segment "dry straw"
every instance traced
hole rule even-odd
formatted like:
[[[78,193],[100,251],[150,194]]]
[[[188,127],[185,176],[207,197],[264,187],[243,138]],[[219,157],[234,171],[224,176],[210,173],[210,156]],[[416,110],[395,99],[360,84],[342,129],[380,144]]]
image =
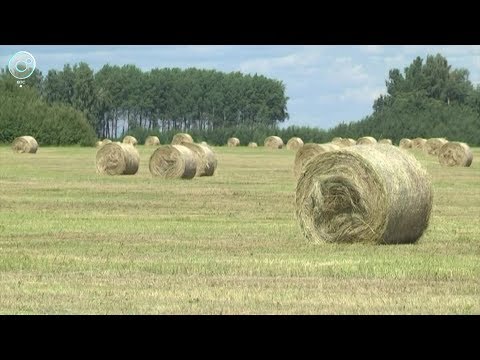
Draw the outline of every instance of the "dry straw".
[[[304,145],[304,143],[302,139],[298,137],[293,137],[288,141],[286,146],[288,150],[292,150],[296,151]]]
[[[445,138],[431,138],[426,141],[424,145],[424,151],[431,155],[439,156],[438,155],[438,153],[441,147],[448,142]]]
[[[98,148],[109,143],[111,143],[113,142],[109,139],[105,139],[101,141],[97,141],[96,143],[96,147]]]
[[[15,138],[12,144],[12,150],[17,153],[36,153],[38,149],[38,144],[34,137],[28,136],[23,136]]]
[[[116,142],[111,142],[104,145],[97,150],[96,157],[96,165],[97,173],[111,175],[132,175],[137,173],[140,162],[140,156],[137,149],[133,146],[134,145]]]
[[[362,137],[357,140],[357,145],[373,145],[377,144],[377,140],[374,138],[370,136],[364,136],[366,137]]]
[[[378,141],[378,144],[383,144],[392,145],[392,140],[390,139],[382,139]]]
[[[408,149],[412,148],[413,142],[413,141],[407,138],[404,138],[400,140],[399,147],[403,149]]]
[[[258,147],[257,143],[255,142],[249,142],[248,147],[254,148]]]
[[[235,137],[232,137],[228,139],[227,144],[228,147],[235,147],[240,145],[240,141],[239,139]]]
[[[423,150],[426,142],[427,140],[423,138],[419,138],[419,137],[412,140],[412,148],[414,149],[418,149]]]
[[[332,143],[321,144],[311,143],[306,143],[302,148],[298,150],[295,157],[294,166],[294,175],[298,178],[303,171],[307,163],[314,157],[319,154],[325,153],[326,152],[340,149],[339,146]]]
[[[124,137],[123,142],[125,144],[129,144],[135,146],[139,143],[138,142],[136,138],[132,136],[128,136],[130,135]]]
[[[356,145],[357,142],[353,139],[349,138],[342,138],[338,143],[334,143],[337,145],[341,147],[348,147]]]
[[[432,206],[432,187],[427,174],[416,159],[405,151],[393,146],[386,145],[370,146],[363,145],[325,153],[312,159],[307,165],[305,171],[298,181],[296,191],[296,216],[305,235],[312,242],[363,243],[391,244],[416,242],[427,228]]]
[[[175,135],[174,136],[171,143],[173,145],[179,145],[183,142],[188,142],[192,143],[194,142],[193,139],[190,134],[184,133],[179,133]]]
[[[150,158],[149,164],[149,168],[152,175],[168,179],[178,178],[185,179],[192,179],[196,173],[196,159],[194,153],[190,149],[183,145],[164,145],[156,149]]]
[[[265,147],[271,149],[282,149],[284,145],[283,141],[280,137],[276,136],[270,136],[265,139],[264,144]]]
[[[196,176],[213,176],[217,166],[217,158],[215,154],[208,146],[200,144],[190,143],[186,142],[181,144],[190,149],[193,153],[195,157],[196,163]]]
[[[459,166],[468,167],[472,164],[473,158],[473,154],[470,148],[466,143],[458,142],[448,142],[441,147],[438,154],[438,157],[440,164],[448,166]]]
[[[160,141],[158,137],[156,136],[148,136],[145,141],[145,145],[148,146],[156,146],[160,145]]]

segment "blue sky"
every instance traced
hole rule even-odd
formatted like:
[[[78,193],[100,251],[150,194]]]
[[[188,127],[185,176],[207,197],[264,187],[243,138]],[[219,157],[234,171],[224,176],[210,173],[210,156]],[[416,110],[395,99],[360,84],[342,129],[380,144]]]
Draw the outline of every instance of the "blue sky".
[[[290,118],[284,125],[305,125],[328,128],[342,122],[356,121],[371,113],[373,100],[385,91],[385,81],[391,68],[398,68],[402,70],[417,56],[425,58],[427,54],[442,53],[453,67],[464,67],[470,71],[470,80],[475,84],[480,84],[480,45],[450,45],[446,46],[412,45],[333,45],[326,46],[281,45],[192,45],[188,46],[164,45],[139,46],[135,45],[124,46],[118,45],[99,46],[81,45],[38,45],[4,46],[0,45],[0,66],[5,67],[11,57],[15,52],[23,50],[31,53],[35,56],[38,68],[45,74],[51,69],[62,69],[65,63],[73,64],[82,61],[87,62],[94,70],[98,70],[106,63],[119,65],[134,64],[144,70],[159,67],[192,67],[214,69],[227,72],[240,71],[253,74],[257,73],[284,81],[289,98],[288,107]]]

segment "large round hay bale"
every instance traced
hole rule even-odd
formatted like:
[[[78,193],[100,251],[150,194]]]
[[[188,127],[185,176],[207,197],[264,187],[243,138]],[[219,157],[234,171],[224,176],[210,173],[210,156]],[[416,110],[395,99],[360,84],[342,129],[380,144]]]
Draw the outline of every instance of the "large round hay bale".
[[[423,150],[426,142],[427,140],[419,137],[412,140],[412,148],[414,149],[418,149]]]
[[[248,147],[254,148],[258,147],[258,144],[255,142],[249,142]]]
[[[240,145],[240,141],[239,139],[235,137],[232,137],[227,140],[227,146],[230,147],[235,147]]]
[[[286,147],[288,150],[292,150],[296,151],[304,145],[304,143],[302,139],[298,137],[292,137],[287,143]]]
[[[212,176],[216,170],[217,164],[217,158],[215,154],[208,146],[200,144],[192,143],[185,142],[185,143],[180,144],[188,148],[193,152],[196,162],[196,176]]]
[[[126,136],[125,136],[122,142],[125,144],[129,144],[133,146],[136,146],[138,143],[137,139],[135,137],[128,135]]]
[[[408,153],[396,147],[387,145],[369,146],[361,145],[354,147],[328,152],[312,159],[307,165],[304,173],[297,183],[296,194],[296,216],[305,235],[312,242],[365,243],[391,244],[416,242],[427,228],[432,206],[433,193],[431,183],[427,173],[416,159]]]
[[[301,148],[297,151],[294,162],[294,174],[297,178],[301,175],[307,163],[314,157],[319,154],[325,153],[326,152],[340,149],[340,146],[332,143],[321,144],[311,143],[307,143]]]
[[[174,145],[180,145],[183,141],[183,143],[186,142],[192,143],[194,142],[192,136],[186,133],[177,133],[173,138],[171,144]]]
[[[96,157],[96,165],[97,173],[111,175],[132,175],[137,173],[140,162],[140,156],[138,150],[133,145],[124,143],[115,142],[111,142],[102,146],[97,150]]]
[[[413,142],[413,141],[407,138],[404,138],[400,140],[399,147],[403,149],[408,149],[412,148]]]
[[[156,146],[160,145],[160,141],[158,137],[156,136],[148,136],[145,141],[145,145],[148,146]]]
[[[31,136],[23,136],[15,138],[12,144],[12,150],[17,153],[36,153],[38,149],[38,144],[36,140],[36,139]]]
[[[276,136],[270,136],[265,139],[264,144],[265,147],[271,149],[282,149],[284,145],[283,141],[280,137]]]
[[[425,142],[423,150],[430,155],[433,155],[438,156],[438,153],[441,147],[448,142],[446,139],[442,138],[430,138]]]
[[[194,153],[190,149],[183,145],[164,145],[156,149],[150,158],[149,164],[149,168],[152,175],[168,179],[174,178],[191,179],[196,175],[196,159]]]
[[[390,139],[382,139],[378,141],[378,144],[383,144],[392,145],[392,140]]]
[[[472,164],[473,158],[473,154],[470,148],[466,143],[458,142],[448,142],[443,145],[438,152],[438,156],[440,164],[448,166],[459,166],[468,167]]]
[[[366,136],[358,139],[356,144],[359,145],[373,145],[377,144],[377,140],[374,138],[370,136]]]

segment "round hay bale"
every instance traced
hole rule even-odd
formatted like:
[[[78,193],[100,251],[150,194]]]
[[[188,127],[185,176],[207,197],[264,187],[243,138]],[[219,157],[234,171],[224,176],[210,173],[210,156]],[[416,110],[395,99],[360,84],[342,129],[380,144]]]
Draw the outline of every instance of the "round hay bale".
[[[96,143],[96,147],[98,148],[106,144],[111,143],[113,142],[109,139],[105,139],[101,141],[97,141]]]
[[[199,144],[203,145],[208,146],[208,143],[204,141],[203,141]]]
[[[111,142],[102,146],[97,150],[96,157],[96,165],[97,173],[111,175],[132,175],[137,173],[140,162],[140,156],[138,150],[133,145],[124,143],[115,142]]]
[[[414,149],[418,149],[423,150],[426,142],[427,140],[423,138],[416,138],[412,140],[412,148]]]
[[[334,144],[339,146],[340,147],[348,147],[356,145],[357,142],[353,139],[349,138],[342,138],[341,140]]]
[[[234,137],[230,138],[229,138],[227,142],[227,146],[230,147],[235,147],[240,145],[240,140],[238,138]]]
[[[374,138],[370,136],[364,136],[366,137],[362,137],[357,140],[357,145],[373,145],[377,144],[377,140]]]
[[[186,133],[177,133],[173,138],[171,144],[174,145],[179,145],[182,143],[187,142],[192,143],[194,142],[192,136]]]
[[[458,142],[448,142],[443,145],[438,152],[438,156],[440,164],[447,166],[459,166],[468,167],[472,164],[473,158],[473,154],[470,148],[466,143]]]
[[[312,159],[307,165],[304,173],[297,183],[296,194],[296,216],[305,235],[312,242],[365,243],[385,244],[414,243],[419,239],[427,227],[432,207],[432,187],[426,171],[414,157],[397,147],[386,145],[370,146],[363,145],[325,153]]]
[[[326,152],[341,149],[338,145],[331,143],[321,144],[311,143],[307,143],[301,148],[297,151],[294,162],[294,175],[298,178],[304,170],[307,163],[314,157],[319,154],[325,153]]]
[[[408,149],[412,148],[413,144],[413,141],[407,138],[404,138],[400,140],[399,147],[404,149]]]
[[[426,141],[424,145],[424,151],[430,155],[433,155],[438,156],[438,153],[441,147],[448,142],[446,139],[442,138],[431,138]]]
[[[149,168],[152,175],[164,178],[165,179],[177,178],[186,179],[191,179],[195,176],[197,169],[195,154],[190,149],[183,145],[163,145],[156,149],[150,158],[149,164]]]
[[[378,141],[378,144],[383,144],[392,145],[392,140],[390,139],[382,139]]]
[[[12,150],[17,153],[36,153],[38,149],[38,144],[36,140],[36,139],[31,136],[23,136],[15,138],[12,144]]]
[[[265,139],[264,144],[265,147],[271,149],[282,149],[284,145],[283,141],[280,137],[276,136],[270,136]]]
[[[145,141],[145,145],[148,146],[156,146],[160,145],[160,141],[158,137],[156,136],[148,136]]]
[[[135,146],[139,143],[138,142],[136,138],[132,136],[128,136],[130,135],[124,137],[123,142],[125,144],[129,144]]]
[[[298,137],[292,137],[287,143],[286,147],[288,150],[292,150],[296,151],[304,145],[304,143],[302,139]]]
[[[249,142],[248,147],[254,148],[258,147],[257,143],[255,142]]]
[[[330,143],[332,143],[336,145],[337,145],[344,139],[341,137],[334,137],[331,141]]]
[[[185,142],[185,143],[180,144],[188,148],[193,152],[196,162],[196,176],[212,176],[216,170],[217,164],[217,158],[215,154],[209,147],[205,145]]]

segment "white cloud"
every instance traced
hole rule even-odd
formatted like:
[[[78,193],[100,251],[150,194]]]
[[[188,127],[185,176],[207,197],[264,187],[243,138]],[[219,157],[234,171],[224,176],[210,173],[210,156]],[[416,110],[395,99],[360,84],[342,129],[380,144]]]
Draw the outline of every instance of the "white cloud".
[[[343,102],[347,102],[368,103],[373,104],[373,101],[379,97],[383,93],[385,93],[385,87],[374,87],[367,85],[362,87],[352,88],[348,88],[343,91],[339,96],[339,100]]]
[[[369,77],[367,73],[363,64],[354,64],[352,58],[348,57],[339,57],[335,58],[331,66],[327,71],[327,79],[334,82],[361,82],[366,81]]]
[[[363,45],[359,48],[364,52],[372,54],[378,54],[383,52],[384,50],[384,46],[382,45]]]

